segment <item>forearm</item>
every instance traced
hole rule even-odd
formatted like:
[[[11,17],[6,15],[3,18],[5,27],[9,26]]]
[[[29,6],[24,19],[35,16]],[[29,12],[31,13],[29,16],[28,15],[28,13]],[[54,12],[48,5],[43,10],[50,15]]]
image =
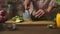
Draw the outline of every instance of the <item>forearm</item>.
[[[50,13],[53,7],[51,6],[49,6],[46,10],[46,12]]]
[[[50,0],[50,2],[47,9],[47,12],[51,12],[51,11],[55,5],[56,0]]]

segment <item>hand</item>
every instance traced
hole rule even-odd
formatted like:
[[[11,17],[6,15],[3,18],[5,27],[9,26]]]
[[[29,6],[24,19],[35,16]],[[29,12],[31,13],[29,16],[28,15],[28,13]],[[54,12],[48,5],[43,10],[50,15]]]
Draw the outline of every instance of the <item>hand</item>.
[[[39,18],[45,14],[44,10],[41,9],[36,12],[34,10],[32,14],[35,18]]]
[[[30,5],[30,0],[25,0],[24,3],[25,10],[28,10]]]
[[[29,10],[29,7],[27,6],[26,5],[25,10]]]

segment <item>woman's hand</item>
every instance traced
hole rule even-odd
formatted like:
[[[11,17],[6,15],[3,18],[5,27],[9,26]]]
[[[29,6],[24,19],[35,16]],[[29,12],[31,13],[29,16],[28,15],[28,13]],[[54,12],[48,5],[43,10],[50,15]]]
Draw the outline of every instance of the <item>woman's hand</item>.
[[[37,12],[33,11],[32,15],[36,18],[38,18],[42,17],[45,13],[46,12],[42,9],[39,9]]]
[[[25,0],[24,3],[25,10],[29,10],[30,4],[30,0]]]

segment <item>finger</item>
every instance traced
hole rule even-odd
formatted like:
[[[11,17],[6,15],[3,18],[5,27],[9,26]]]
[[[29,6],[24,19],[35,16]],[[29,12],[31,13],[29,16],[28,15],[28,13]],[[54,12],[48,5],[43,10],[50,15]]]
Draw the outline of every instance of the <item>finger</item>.
[[[33,10],[32,15],[35,16],[35,11],[34,12]]]
[[[40,13],[41,10],[38,10],[36,13],[35,9],[32,13],[33,16],[38,15],[36,14]]]
[[[38,10],[35,14],[36,15],[40,13],[41,11],[42,10]]]
[[[44,15],[44,11],[43,13],[42,13],[37,17],[39,18]]]
[[[41,10],[36,16],[35,14],[35,18],[39,17],[38,16],[42,14]]]

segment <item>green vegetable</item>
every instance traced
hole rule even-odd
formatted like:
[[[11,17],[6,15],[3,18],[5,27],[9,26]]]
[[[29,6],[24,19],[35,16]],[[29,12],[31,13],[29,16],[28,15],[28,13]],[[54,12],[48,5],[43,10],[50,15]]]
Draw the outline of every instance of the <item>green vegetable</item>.
[[[47,28],[50,28],[55,29],[56,28],[55,24],[49,24],[48,23]]]
[[[12,18],[13,21],[18,22],[22,22],[23,20],[24,19],[20,16],[16,16]]]

